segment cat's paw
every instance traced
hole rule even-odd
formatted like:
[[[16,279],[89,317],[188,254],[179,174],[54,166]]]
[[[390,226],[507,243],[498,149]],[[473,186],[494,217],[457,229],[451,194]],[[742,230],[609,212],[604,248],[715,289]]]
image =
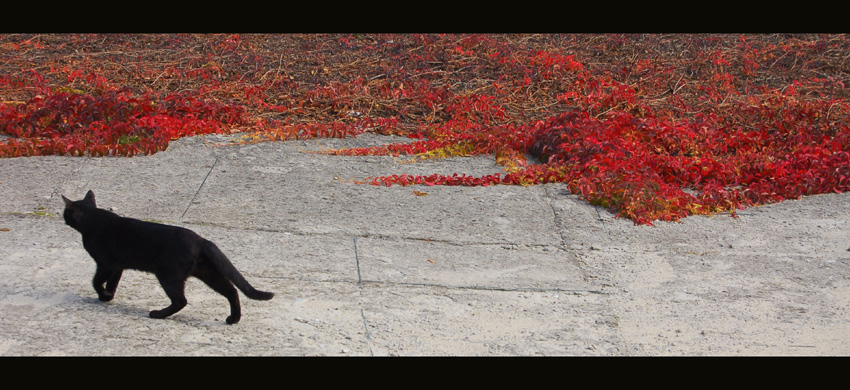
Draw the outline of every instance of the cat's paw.
[[[164,310],[154,310],[149,313],[149,318],[162,319],[168,317],[169,314],[164,313]]]
[[[226,318],[226,323],[231,325],[237,323],[238,323],[241,318],[241,316],[237,316],[235,317],[231,315]]]
[[[110,292],[104,291],[106,292],[99,293],[98,296],[99,300],[105,302],[111,301],[114,297],[114,294]]]

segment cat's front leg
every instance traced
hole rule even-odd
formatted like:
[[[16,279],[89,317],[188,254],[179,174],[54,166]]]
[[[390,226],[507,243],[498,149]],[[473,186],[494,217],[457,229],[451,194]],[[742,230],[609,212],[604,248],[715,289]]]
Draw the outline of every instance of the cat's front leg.
[[[123,272],[123,270],[119,269],[114,271],[107,281],[106,284],[105,292],[110,294],[113,298],[117,288]]]
[[[104,302],[112,300],[114,296],[115,288],[117,288],[117,283],[121,275],[120,269],[117,273],[117,278],[113,276],[116,274],[110,269],[104,267],[98,266],[93,279],[93,286],[98,295],[99,300]],[[104,283],[107,283],[107,288],[104,288]]]

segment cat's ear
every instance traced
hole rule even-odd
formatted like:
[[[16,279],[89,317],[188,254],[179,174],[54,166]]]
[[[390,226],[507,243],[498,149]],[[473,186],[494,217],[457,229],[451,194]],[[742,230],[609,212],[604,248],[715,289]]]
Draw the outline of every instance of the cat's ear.
[[[73,202],[67,198],[62,195],[60,195],[62,198],[64,202],[66,207],[70,207],[71,206]]]
[[[95,196],[93,192],[94,191],[89,190],[83,200],[89,203],[94,206],[96,205],[95,200]]]

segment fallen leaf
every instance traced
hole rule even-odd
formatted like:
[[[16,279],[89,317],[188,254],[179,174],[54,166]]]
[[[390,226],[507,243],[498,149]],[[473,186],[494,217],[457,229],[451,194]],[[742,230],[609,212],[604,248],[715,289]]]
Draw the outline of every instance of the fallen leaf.
[[[422,192],[414,190],[413,193],[414,195],[419,196],[424,196],[429,194],[425,192]]]

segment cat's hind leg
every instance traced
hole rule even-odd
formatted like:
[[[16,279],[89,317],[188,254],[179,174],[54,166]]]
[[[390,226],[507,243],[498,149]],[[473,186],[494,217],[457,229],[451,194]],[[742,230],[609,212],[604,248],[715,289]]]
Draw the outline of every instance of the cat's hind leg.
[[[171,301],[171,305],[160,310],[154,310],[149,313],[149,317],[159,319],[167,317],[179,311],[186,306],[187,302],[184,292],[185,282],[185,278],[161,275],[157,274],[156,276],[165,292]]]
[[[229,280],[224,277],[217,269],[203,268],[198,268],[192,275],[202,281],[215,291],[227,298],[230,304],[231,314],[224,320],[228,324],[236,324],[241,318],[241,308],[238,293],[236,289]]]

